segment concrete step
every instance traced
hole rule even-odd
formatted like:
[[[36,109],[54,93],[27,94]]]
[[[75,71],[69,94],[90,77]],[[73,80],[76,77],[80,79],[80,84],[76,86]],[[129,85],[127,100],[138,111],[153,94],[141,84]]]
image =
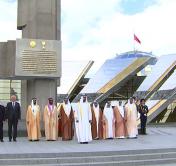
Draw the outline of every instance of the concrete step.
[[[22,153],[10,154],[12,153],[4,154],[0,154],[0,159],[8,159],[25,158],[53,158],[73,157],[77,157],[100,156],[111,156],[120,155],[118,156],[133,155],[150,154],[152,153],[157,154],[162,153],[160,154],[171,153],[175,153],[176,152],[176,148],[166,148],[162,149],[147,149],[135,150],[131,150],[113,151],[98,151],[98,148],[96,152],[78,152],[54,153],[47,153],[47,148],[45,153]]]
[[[90,162],[84,163],[86,162],[82,163],[59,163],[51,164],[47,163],[41,164],[42,163],[34,164],[16,164],[18,163],[10,164],[6,164],[3,166],[18,166],[16,165],[21,166],[27,165],[31,166],[29,165],[36,166],[145,166],[149,165],[147,166],[162,165],[160,166],[167,164],[172,164],[172,166],[175,162],[176,164],[176,158],[171,158],[167,159],[168,158],[164,159],[160,159],[146,160],[137,160],[121,161],[117,161],[101,162]]]
[[[109,166],[113,165],[122,166],[133,166],[146,165],[165,164],[176,163],[176,150],[174,149],[153,149],[149,150],[128,151],[116,152],[96,152],[92,153],[88,152],[84,153],[72,153],[61,154],[28,154],[21,154],[1,155],[0,164],[5,166],[10,165],[8,166],[17,165],[21,166],[24,165],[47,165],[52,166],[56,165],[61,166],[81,166],[79,165],[86,166],[101,166]]]

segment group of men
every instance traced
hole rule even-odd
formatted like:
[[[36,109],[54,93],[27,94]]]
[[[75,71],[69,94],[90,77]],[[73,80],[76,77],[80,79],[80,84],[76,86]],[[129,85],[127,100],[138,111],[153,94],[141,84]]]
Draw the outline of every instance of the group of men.
[[[131,97],[128,101],[128,102],[123,104],[122,101],[116,102],[116,104],[112,103],[109,101],[106,103],[103,109],[101,109],[98,103],[94,102],[90,105],[87,101],[87,96],[82,96],[81,100],[80,101],[77,105],[74,110],[75,125],[77,138],[78,138],[78,142],[83,143],[81,144],[86,144],[94,139],[110,139],[117,138],[121,139],[126,138],[137,138],[138,134],[138,121],[140,117],[141,123],[141,134],[146,134],[146,127],[148,108],[145,104],[145,100],[141,99],[139,105],[136,99],[137,98]]]
[[[145,100],[142,98],[139,105],[134,98],[130,98],[127,103],[123,104],[121,100],[115,104],[112,104],[109,100],[105,105],[102,110],[99,105],[96,101],[91,104],[87,101],[87,96],[83,95],[78,103],[73,103],[71,104],[68,98],[65,98],[63,102],[57,107],[54,103],[53,99],[49,97],[48,102],[43,111],[43,117],[41,111],[36,98],[33,98],[26,112],[26,123],[28,139],[30,141],[39,141],[41,137],[41,130],[40,125],[43,118],[44,125],[45,137],[47,141],[56,141],[60,136],[64,140],[72,140],[75,132],[77,137],[78,142],[82,144],[86,144],[94,139],[133,138],[137,138],[138,132],[137,123],[140,113],[141,125],[141,133],[144,134],[146,133],[146,124],[147,118],[148,108],[145,104]],[[18,102],[16,102],[16,97],[12,95],[11,102],[7,103],[6,112],[4,107],[0,105],[0,139],[3,143],[3,120],[8,119],[8,129],[9,141],[14,140],[12,141],[16,141],[17,133],[17,127],[18,121],[21,117],[21,113],[20,106]]]

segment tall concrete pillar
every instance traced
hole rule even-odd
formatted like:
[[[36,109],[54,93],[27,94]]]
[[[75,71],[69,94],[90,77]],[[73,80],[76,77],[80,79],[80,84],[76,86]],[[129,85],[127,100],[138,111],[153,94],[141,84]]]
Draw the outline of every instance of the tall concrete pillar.
[[[60,40],[60,0],[18,0],[18,12],[17,29],[22,30],[22,38],[36,39],[51,40]],[[54,78],[35,78],[24,81],[22,81],[22,106],[25,111],[27,109],[27,105],[30,104],[31,100],[33,97],[37,97],[40,107],[41,105],[41,110],[43,110],[44,106],[47,102],[48,97],[53,97],[56,103],[57,97],[57,84],[58,80]]]

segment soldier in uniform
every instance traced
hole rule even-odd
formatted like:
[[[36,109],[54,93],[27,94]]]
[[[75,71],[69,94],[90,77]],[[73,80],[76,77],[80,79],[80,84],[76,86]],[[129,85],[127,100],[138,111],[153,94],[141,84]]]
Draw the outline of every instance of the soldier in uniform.
[[[145,99],[141,99],[140,102],[139,107],[138,105],[138,110],[140,114],[141,128],[141,134],[145,135],[146,133],[146,126],[147,118],[148,108],[146,104],[145,106]]]

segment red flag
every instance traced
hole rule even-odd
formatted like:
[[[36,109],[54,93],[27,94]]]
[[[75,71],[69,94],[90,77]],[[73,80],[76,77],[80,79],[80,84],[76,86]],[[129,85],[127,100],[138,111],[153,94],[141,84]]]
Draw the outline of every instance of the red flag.
[[[141,44],[141,42],[138,37],[134,34],[134,40],[140,44]]]

